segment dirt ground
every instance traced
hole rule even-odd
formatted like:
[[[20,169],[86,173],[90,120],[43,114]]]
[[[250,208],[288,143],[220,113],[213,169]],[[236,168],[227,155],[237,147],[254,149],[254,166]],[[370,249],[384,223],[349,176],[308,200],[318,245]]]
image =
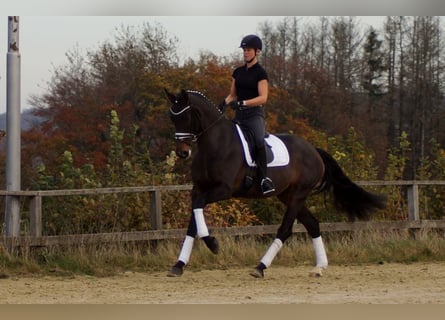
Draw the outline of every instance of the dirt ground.
[[[0,304],[70,304],[74,303],[101,304],[259,304],[298,304],[302,303],[317,304],[341,304],[348,303],[371,304],[421,304],[428,303],[445,304],[445,263],[415,263],[410,265],[400,264],[392,264],[353,266],[330,266],[322,277],[316,278],[307,276],[311,268],[307,266],[289,267],[271,267],[266,271],[264,279],[256,279],[248,275],[250,269],[208,270],[196,272],[186,270],[181,278],[166,278],[166,272],[158,273],[141,273],[127,272],[117,276],[101,278],[84,276],[62,277],[51,276],[35,277],[11,277],[0,280]]]

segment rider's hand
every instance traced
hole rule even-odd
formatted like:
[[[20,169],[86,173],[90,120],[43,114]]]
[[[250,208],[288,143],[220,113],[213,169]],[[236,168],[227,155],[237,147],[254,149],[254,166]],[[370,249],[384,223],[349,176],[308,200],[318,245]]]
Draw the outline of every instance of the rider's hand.
[[[224,112],[224,110],[227,105],[225,101],[225,99],[218,105],[218,109],[222,112]]]
[[[239,107],[244,106],[244,101],[233,101],[229,103],[229,105],[232,109],[237,110],[235,109],[239,109]]]

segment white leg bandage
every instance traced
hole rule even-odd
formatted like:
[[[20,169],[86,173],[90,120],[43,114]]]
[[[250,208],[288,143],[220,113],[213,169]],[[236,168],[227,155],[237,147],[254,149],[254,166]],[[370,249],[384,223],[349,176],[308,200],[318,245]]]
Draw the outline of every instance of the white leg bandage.
[[[262,263],[267,267],[269,267],[277,254],[280,250],[283,244],[281,240],[277,238],[276,238],[269,248],[268,250],[261,260],[261,264]]]
[[[328,265],[328,261],[322,238],[320,235],[319,237],[315,238],[312,239],[315,253],[316,261],[316,266],[319,267],[326,268]]]
[[[198,209],[193,209],[194,216],[197,228],[197,234],[199,238],[206,237],[204,236],[209,236],[209,232],[205,222],[203,210],[204,209],[200,208]]]
[[[187,264],[189,262],[193,246],[194,242],[194,238],[190,236],[187,235],[185,238],[178,260],[184,262],[182,263]]]

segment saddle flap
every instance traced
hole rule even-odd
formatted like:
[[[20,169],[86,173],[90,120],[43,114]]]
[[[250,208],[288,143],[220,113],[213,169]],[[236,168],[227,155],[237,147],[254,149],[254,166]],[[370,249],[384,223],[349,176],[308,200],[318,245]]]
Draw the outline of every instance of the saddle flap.
[[[289,154],[287,148],[282,140],[272,134],[268,134],[265,140],[267,155],[268,163],[267,167],[285,166],[289,164]],[[240,126],[237,124],[235,124],[239,138],[243,148],[246,163],[251,167],[255,167],[256,165],[254,161],[252,155],[252,150],[244,133]]]

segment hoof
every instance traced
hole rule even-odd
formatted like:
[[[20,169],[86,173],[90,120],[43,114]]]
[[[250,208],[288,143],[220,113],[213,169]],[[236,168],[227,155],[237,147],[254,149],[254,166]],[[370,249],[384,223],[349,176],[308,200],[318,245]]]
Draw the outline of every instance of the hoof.
[[[262,278],[260,279],[264,278],[264,271],[257,268],[254,269],[254,270],[250,272],[250,275],[255,278]]]
[[[184,272],[182,267],[173,266],[170,270],[167,275],[169,277],[178,277],[182,276],[183,272]]]
[[[323,270],[327,269],[327,267],[315,267],[309,272],[309,276],[314,277],[321,277],[323,274]]]
[[[216,238],[212,236],[209,236],[204,239],[204,240],[207,246],[210,250],[212,253],[217,254],[219,253],[219,244]]]

